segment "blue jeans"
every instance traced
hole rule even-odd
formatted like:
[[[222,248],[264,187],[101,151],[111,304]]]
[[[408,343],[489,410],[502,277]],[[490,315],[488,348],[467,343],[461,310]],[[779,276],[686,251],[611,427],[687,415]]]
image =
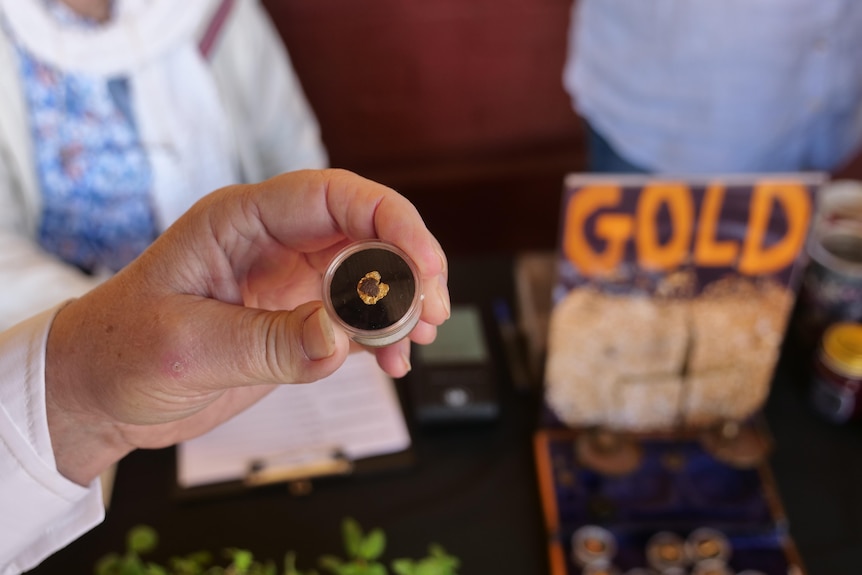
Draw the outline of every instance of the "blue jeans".
[[[634,164],[630,162],[613,149],[606,139],[595,130],[591,125],[587,124],[588,132],[588,168],[590,172],[605,173],[650,173],[650,170]]]

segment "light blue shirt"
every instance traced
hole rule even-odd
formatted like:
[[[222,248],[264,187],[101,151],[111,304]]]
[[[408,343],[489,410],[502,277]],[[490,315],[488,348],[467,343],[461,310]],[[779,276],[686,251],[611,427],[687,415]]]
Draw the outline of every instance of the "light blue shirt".
[[[579,0],[574,4],[564,82],[576,109],[624,158],[655,171],[680,173],[830,170],[847,160],[862,141],[862,0]]]
[[[33,137],[36,166],[43,197],[38,239],[42,248],[67,262],[88,271],[102,270],[117,271],[141,253],[156,238],[157,230],[150,197],[152,174],[133,117],[128,83],[125,78],[106,78],[63,72],[48,66],[19,46],[18,55]],[[61,26],[95,26],[55,0],[45,1]]]

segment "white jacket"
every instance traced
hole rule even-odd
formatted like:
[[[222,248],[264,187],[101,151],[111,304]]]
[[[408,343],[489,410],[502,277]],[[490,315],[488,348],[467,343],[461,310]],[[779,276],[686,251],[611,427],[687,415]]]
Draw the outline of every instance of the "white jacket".
[[[100,522],[104,516],[99,480],[84,488],[57,473],[45,411],[45,344],[57,303],[85,292],[100,280],[83,274],[40,250],[34,238],[40,212],[40,195],[32,157],[33,149],[14,49],[4,26],[0,26],[0,453],[0,575],[15,575],[31,568]],[[209,164],[183,166],[173,158],[156,158],[154,171],[161,170],[163,188],[154,191],[160,223],[167,225],[203,194],[213,191],[187,182],[207,182],[211,172],[245,181],[258,181],[287,170],[325,167],[327,160],[316,123],[277,34],[257,0],[236,0],[208,62],[194,70],[195,58],[188,53],[169,56],[164,70],[182,85],[182,61],[193,66],[187,71],[197,82],[217,87],[216,99],[210,98],[210,111],[221,106],[227,119],[219,132],[229,136],[222,146],[210,150]],[[173,4],[176,11],[205,8],[209,16],[220,0],[120,0],[115,7]],[[151,106],[161,117],[136,117],[143,135],[151,134],[168,110]],[[0,0],[0,18],[9,16],[8,7],[30,0]],[[225,166],[211,164],[225,151]],[[180,151],[188,142],[166,141]],[[199,138],[219,138],[206,128]],[[204,18],[196,33],[205,29],[210,18]],[[20,318],[33,315],[30,319],[4,329]],[[64,45],[63,54],[74,53],[74,46]],[[153,157],[164,151],[152,149]],[[185,137],[176,131],[168,136]],[[177,85],[180,89],[201,87]],[[158,67],[147,72],[162,73]]]
[[[201,196],[229,183],[258,181],[293,169],[326,167],[328,159],[320,138],[319,128],[275,28],[257,0],[235,0],[203,68],[205,76],[197,75],[194,62],[184,67],[178,54],[166,54],[155,68],[158,81],[171,86],[167,95],[144,83],[133,103],[137,121],[154,169],[156,216],[164,229]],[[103,278],[87,276],[40,249],[35,239],[42,204],[33,159],[33,145],[15,50],[4,26],[0,26],[0,330],[63,300],[80,295]],[[167,0],[125,0],[126,5],[168,5],[173,12],[199,12],[194,41],[204,34],[221,2],[217,0],[186,0],[180,4]],[[13,14],[35,0],[0,0],[0,17],[21,19],[30,38],[35,24],[26,20],[30,14]],[[189,120],[186,115],[196,112],[196,105],[208,97],[223,114]],[[186,146],[187,154],[165,153],[165,139],[179,138],[195,133],[196,141],[167,143]],[[218,139],[219,129],[227,135],[224,149],[207,157],[201,147]],[[125,50],[124,39],[109,38],[97,50],[102,54]],[[89,62],[77,53],[72,39],[66,41],[59,54]],[[171,110],[170,94],[185,96],[186,109]],[[206,86],[214,86],[216,94],[207,94]],[[157,133],[162,127],[174,133]],[[220,161],[218,153],[228,154]]]
[[[0,333],[0,575],[16,575],[31,568],[102,521],[104,517],[104,511],[100,480],[95,480],[87,488],[74,483],[57,472],[47,421],[44,373],[47,335],[56,310],[48,310]]]

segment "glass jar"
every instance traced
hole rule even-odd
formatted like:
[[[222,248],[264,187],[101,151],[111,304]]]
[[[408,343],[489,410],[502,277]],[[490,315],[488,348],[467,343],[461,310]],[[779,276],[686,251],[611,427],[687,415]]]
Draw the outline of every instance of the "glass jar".
[[[812,405],[817,412],[833,422],[844,423],[857,418],[862,414],[862,402],[859,397],[862,392],[862,324],[853,322],[839,322],[828,327],[822,336],[814,364],[811,398]]]

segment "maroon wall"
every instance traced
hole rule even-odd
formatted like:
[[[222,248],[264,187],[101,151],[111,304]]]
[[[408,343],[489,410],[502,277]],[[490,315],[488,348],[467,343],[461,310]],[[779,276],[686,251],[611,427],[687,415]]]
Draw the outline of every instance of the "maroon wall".
[[[583,137],[581,127],[562,88],[561,79],[570,6],[570,0],[264,0],[286,44],[317,116],[334,166],[347,168],[397,188],[416,204],[448,252],[468,252],[551,248],[555,242],[561,185],[564,174],[583,166]]]

